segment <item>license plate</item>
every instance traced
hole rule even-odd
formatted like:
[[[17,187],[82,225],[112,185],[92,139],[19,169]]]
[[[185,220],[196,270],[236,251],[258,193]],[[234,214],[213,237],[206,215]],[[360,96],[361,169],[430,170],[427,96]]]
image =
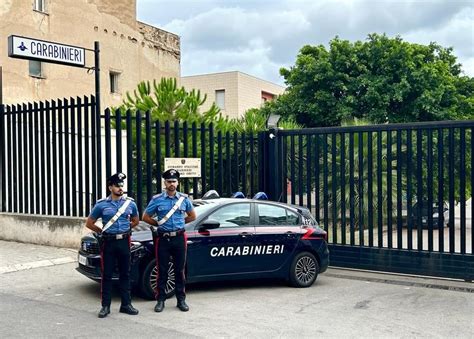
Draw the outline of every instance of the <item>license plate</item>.
[[[78,257],[78,262],[82,265],[87,266],[87,259],[86,257],[79,254]]]

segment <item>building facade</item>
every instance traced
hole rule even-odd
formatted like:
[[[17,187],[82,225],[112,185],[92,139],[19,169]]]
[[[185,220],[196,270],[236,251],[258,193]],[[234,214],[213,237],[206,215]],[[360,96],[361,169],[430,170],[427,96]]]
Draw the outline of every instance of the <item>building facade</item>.
[[[0,86],[2,103],[9,104],[88,95],[95,93],[94,71],[83,68],[19,59],[9,58],[7,36],[15,35],[93,49],[95,40],[100,42],[100,51],[101,102],[103,108],[120,105],[126,92],[135,89],[139,81],[158,79],[162,77],[180,77],[180,38],[176,35],[146,24],[136,20],[136,0],[1,0],[0,5],[0,52],[0,66],[2,70]],[[94,52],[86,51],[86,67],[94,67]]]
[[[255,77],[238,71],[198,75],[181,77],[181,84],[186,90],[199,89],[202,94],[207,94],[207,99],[201,110],[208,110],[214,101],[221,110],[222,113],[230,118],[237,118],[243,116],[248,109],[260,107],[265,101],[270,100],[283,93],[285,89],[284,87]]]

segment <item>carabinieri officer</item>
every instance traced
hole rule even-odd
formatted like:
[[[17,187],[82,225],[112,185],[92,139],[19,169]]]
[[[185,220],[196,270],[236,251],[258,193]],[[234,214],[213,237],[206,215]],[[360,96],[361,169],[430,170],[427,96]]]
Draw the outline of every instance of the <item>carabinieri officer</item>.
[[[139,222],[138,209],[133,199],[124,197],[123,187],[126,176],[124,173],[117,173],[108,178],[107,183],[109,189],[111,193],[107,198],[99,200],[93,208],[86,222],[86,227],[97,233],[101,244],[101,262],[102,268],[101,291],[101,299],[102,307],[98,314],[99,318],[104,318],[110,313],[112,280],[112,276],[114,271],[116,260],[119,271],[119,285],[121,297],[121,303],[120,312],[132,315],[136,315],[140,312],[131,305],[130,284],[130,240],[131,228],[135,227]],[[103,228],[98,227],[95,223],[100,217],[102,220]]]
[[[149,224],[157,227],[156,231],[155,254],[158,272],[158,279],[156,295],[157,303],[154,309],[157,312],[162,312],[165,305],[166,296],[165,289],[168,278],[168,271],[170,256],[173,256],[176,281],[175,283],[177,302],[177,306],[181,311],[186,312],[189,308],[185,301],[186,296],[185,291],[185,269],[187,246],[187,239],[184,228],[186,223],[190,222],[196,219],[196,215],[192,203],[186,195],[177,191],[178,181],[180,175],[178,171],[174,169],[170,169],[161,174],[165,182],[165,191],[154,196],[149,203],[143,215],[143,220]]]

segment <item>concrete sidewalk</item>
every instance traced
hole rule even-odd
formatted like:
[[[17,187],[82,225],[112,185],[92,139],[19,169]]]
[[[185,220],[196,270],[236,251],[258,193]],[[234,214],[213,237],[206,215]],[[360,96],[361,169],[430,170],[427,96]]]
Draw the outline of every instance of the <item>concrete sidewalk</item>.
[[[77,249],[69,249],[0,240],[0,274],[3,274],[42,267],[58,265],[75,262],[77,261]],[[407,275],[379,272],[330,267],[324,275],[332,277],[347,279],[385,283],[410,286],[433,288],[474,293],[474,283],[466,282],[458,280]]]

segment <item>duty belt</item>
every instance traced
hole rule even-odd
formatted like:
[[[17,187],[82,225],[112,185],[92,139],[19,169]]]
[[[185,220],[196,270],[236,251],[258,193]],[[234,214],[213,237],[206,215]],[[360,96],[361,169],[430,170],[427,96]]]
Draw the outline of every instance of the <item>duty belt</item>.
[[[115,234],[102,234],[102,237],[107,240],[113,239],[114,240],[119,240],[127,238],[129,235],[130,237],[130,232],[125,232],[127,233]]]
[[[166,232],[158,231],[158,236],[161,237],[174,237],[185,233],[185,232],[184,228],[183,230],[174,231],[170,232]]]

